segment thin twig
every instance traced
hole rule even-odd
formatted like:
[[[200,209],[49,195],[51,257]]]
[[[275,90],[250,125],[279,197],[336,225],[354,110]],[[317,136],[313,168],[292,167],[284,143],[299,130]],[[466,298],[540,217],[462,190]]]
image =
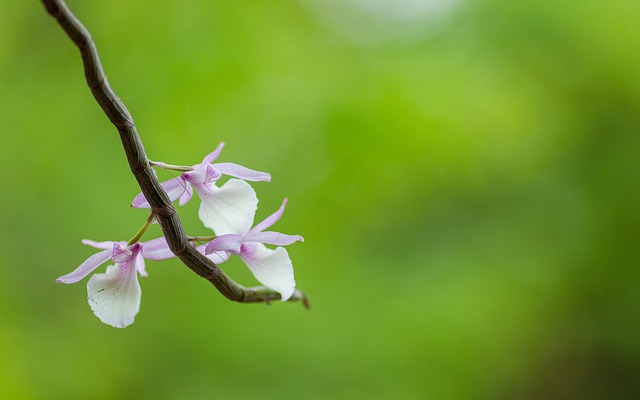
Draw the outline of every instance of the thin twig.
[[[189,241],[179,217],[167,194],[159,183],[147,157],[141,140],[136,130],[132,116],[111,88],[103,71],[96,47],[88,31],[72,13],[62,0],[42,0],[47,12],[55,18],[80,51],[83,63],[86,81],[94,97],[110,121],[118,130],[130,168],[159,223],[171,251],[188,267],[200,276],[208,280],[228,299],[243,303],[268,302],[280,299],[280,294],[270,289],[262,287],[246,288],[235,282],[217,267],[215,263],[197,251]],[[301,301],[307,306],[308,302],[305,295],[297,289],[289,301]]]
[[[176,171],[185,172],[193,171],[194,169],[193,167],[185,166],[178,166],[169,164],[162,162],[149,161],[149,164],[152,166],[168,170],[172,170]]]

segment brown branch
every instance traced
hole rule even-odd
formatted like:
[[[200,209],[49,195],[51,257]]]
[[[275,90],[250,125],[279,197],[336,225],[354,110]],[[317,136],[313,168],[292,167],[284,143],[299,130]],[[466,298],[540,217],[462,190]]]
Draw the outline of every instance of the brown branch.
[[[132,116],[111,88],[103,71],[96,47],[88,31],[72,13],[62,0],[42,0],[47,12],[56,19],[69,37],[80,50],[86,81],[94,97],[110,121],[118,130],[130,168],[159,223],[171,251],[190,269],[213,284],[224,296],[233,301],[245,303],[268,302],[280,299],[280,294],[266,287],[246,288],[233,281],[209,259],[200,253],[190,244],[180,219],[168,196],[158,181],[147,157],[141,140],[136,130]],[[301,301],[308,307],[306,296],[297,289],[289,301]]]

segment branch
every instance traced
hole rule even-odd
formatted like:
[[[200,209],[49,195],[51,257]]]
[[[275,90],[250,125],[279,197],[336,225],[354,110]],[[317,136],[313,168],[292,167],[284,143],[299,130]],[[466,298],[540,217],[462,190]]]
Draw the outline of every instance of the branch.
[[[56,19],[65,32],[80,50],[86,81],[94,97],[113,125],[117,128],[130,168],[159,223],[171,251],[190,269],[213,284],[224,296],[233,301],[244,303],[268,302],[280,299],[280,294],[266,287],[246,288],[233,281],[212,261],[200,253],[190,244],[179,217],[167,194],[161,186],[150,164],[130,113],[111,88],[103,71],[96,47],[88,31],[72,13],[62,0],[42,0],[47,12]],[[297,289],[289,301],[301,301],[308,308],[307,297]]]

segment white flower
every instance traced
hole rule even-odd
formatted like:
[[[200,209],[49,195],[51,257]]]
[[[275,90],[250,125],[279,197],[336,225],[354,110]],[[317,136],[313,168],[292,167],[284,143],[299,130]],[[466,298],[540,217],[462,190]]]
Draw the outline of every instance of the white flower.
[[[169,249],[164,238],[160,238],[143,243],[136,243],[127,247],[126,242],[96,242],[88,240],[83,240],[84,244],[103,250],[91,256],[74,271],[58,278],[55,282],[69,284],[80,281],[108,260],[112,260],[115,264],[107,267],[107,272],[93,275],[87,283],[88,301],[93,312],[104,323],[119,328],[123,328],[132,324],[140,308],[141,290],[138,280],[138,273],[143,276],[148,276],[145,268],[144,259],[159,260],[174,257],[173,253]]]

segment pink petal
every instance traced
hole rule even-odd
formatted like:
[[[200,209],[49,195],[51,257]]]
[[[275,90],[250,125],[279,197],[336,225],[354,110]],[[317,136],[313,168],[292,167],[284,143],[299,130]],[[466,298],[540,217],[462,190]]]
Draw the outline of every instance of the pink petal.
[[[221,152],[225,144],[224,142],[221,142],[213,152],[209,154],[203,159],[202,164],[209,164],[216,160],[217,159]]]
[[[191,171],[183,173],[181,176],[182,179],[193,184],[201,184],[207,181],[208,170],[214,168],[209,164],[198,164],[193,166],[194,169]],[[219,172],[216,173],[220,176]]]
[[[268,231],[264,232],[249,233],[245,237],[245,242],[257,242],[261,243],[282,246],[289,245],[298,241],[304,242],[304,238],[299,235],[288,235],[277,232]]]
[[[184,180],[180,177],[179,177],[166,181],[161,184],[167,193],[169,197],[172,202],[176,200],[182,196],[185,191],[189,191],[191,189],[189,183]]]
[[[84,238],[81,242],[86,245],[96,248],[101,249],[112,249],[113,247],[113,241],[96,242],[96,241],[85,239]]]
[[[142,250],[142,245],[139,243],[135,243],[130,246],[123,245],[114,241],[112,253],[111,257],[114,263],[122,263],[132,261],[138,254]]]
[[[137,270],[140,275],[145,277],[149,276],[146,270],[144,258],[142,252],[139,252],[137,256],[135,261]]]
[[[196,251],[197,250],[215,263],[217,264],[221,264],[225,262],[229,259],[230,256],[228,252],[224,251],[220,251],[214,252],[210,254],[205,254],[205,245],[201,245],[196,247]]]
[[[172,202],[176,200],[182,196],[185,191],[190,189],[190,183],[186,181],[181,177],[177,177],[163,182],[160,184],[167,193],[169,197]],[[139,193],[132,201],[131,206],[135,208],[150,208],[150,205],[145,198],[143,193]]]
[[[57,283],[61,283],[70,284],[75,283],[81,280],[101,265],[111,258],[112,250],[104,250],[91,256],[86,260],[77,268],[72,272],[68,274],[62,276],[55,280]]]
[[[194,191],[191,185],[187,185],[186,189],[179,199],[179,204],[180,206],[184,206],[185,204],[191,200]]]
[[[143,193],[142,192],[137,195],[134,198],[131,203],[131,207],[138,208],[150,208],[150,204],[147,201]]]
[[[277,211],[255,226],[251,229],[249,233],[252,234],[262,231],[270,227],[278,221],[282,216],[284,212],[287,203],[289,199],[285,198],[282,203],[281,207]]]
[[[246,180],[251,181],[261,181],[270,182],[272,176],[268,173],[252,170],[248,168],[232,163],[217,163],[213,166],[223,174]]]
[[[207,255],[205,256],[217,264],[221,264],[225,262],[229,259],[230,255],[230,253],[223,251],[219,251]]]
[[[165,238],[161,237],[156,239],[155,239],[142,243],[142,253],[145,258],[151,260],[162,260],[175,257],[169,248]]]
[[[213,183],[217,181],[222,177],[222,173],[212,165],[210,164],[206,164],[206,172],[205,176],[204,183]]]
[[[206,246],[205,250],[205,254],[209,254],[213,253],[217,251],[227,251],[235,254],[239,254],[241,250],[241,246],[243,242],[243,238],[241,235],[231,234],[225,234],[227,235],[222,235],[215,238],[208,244]]]

